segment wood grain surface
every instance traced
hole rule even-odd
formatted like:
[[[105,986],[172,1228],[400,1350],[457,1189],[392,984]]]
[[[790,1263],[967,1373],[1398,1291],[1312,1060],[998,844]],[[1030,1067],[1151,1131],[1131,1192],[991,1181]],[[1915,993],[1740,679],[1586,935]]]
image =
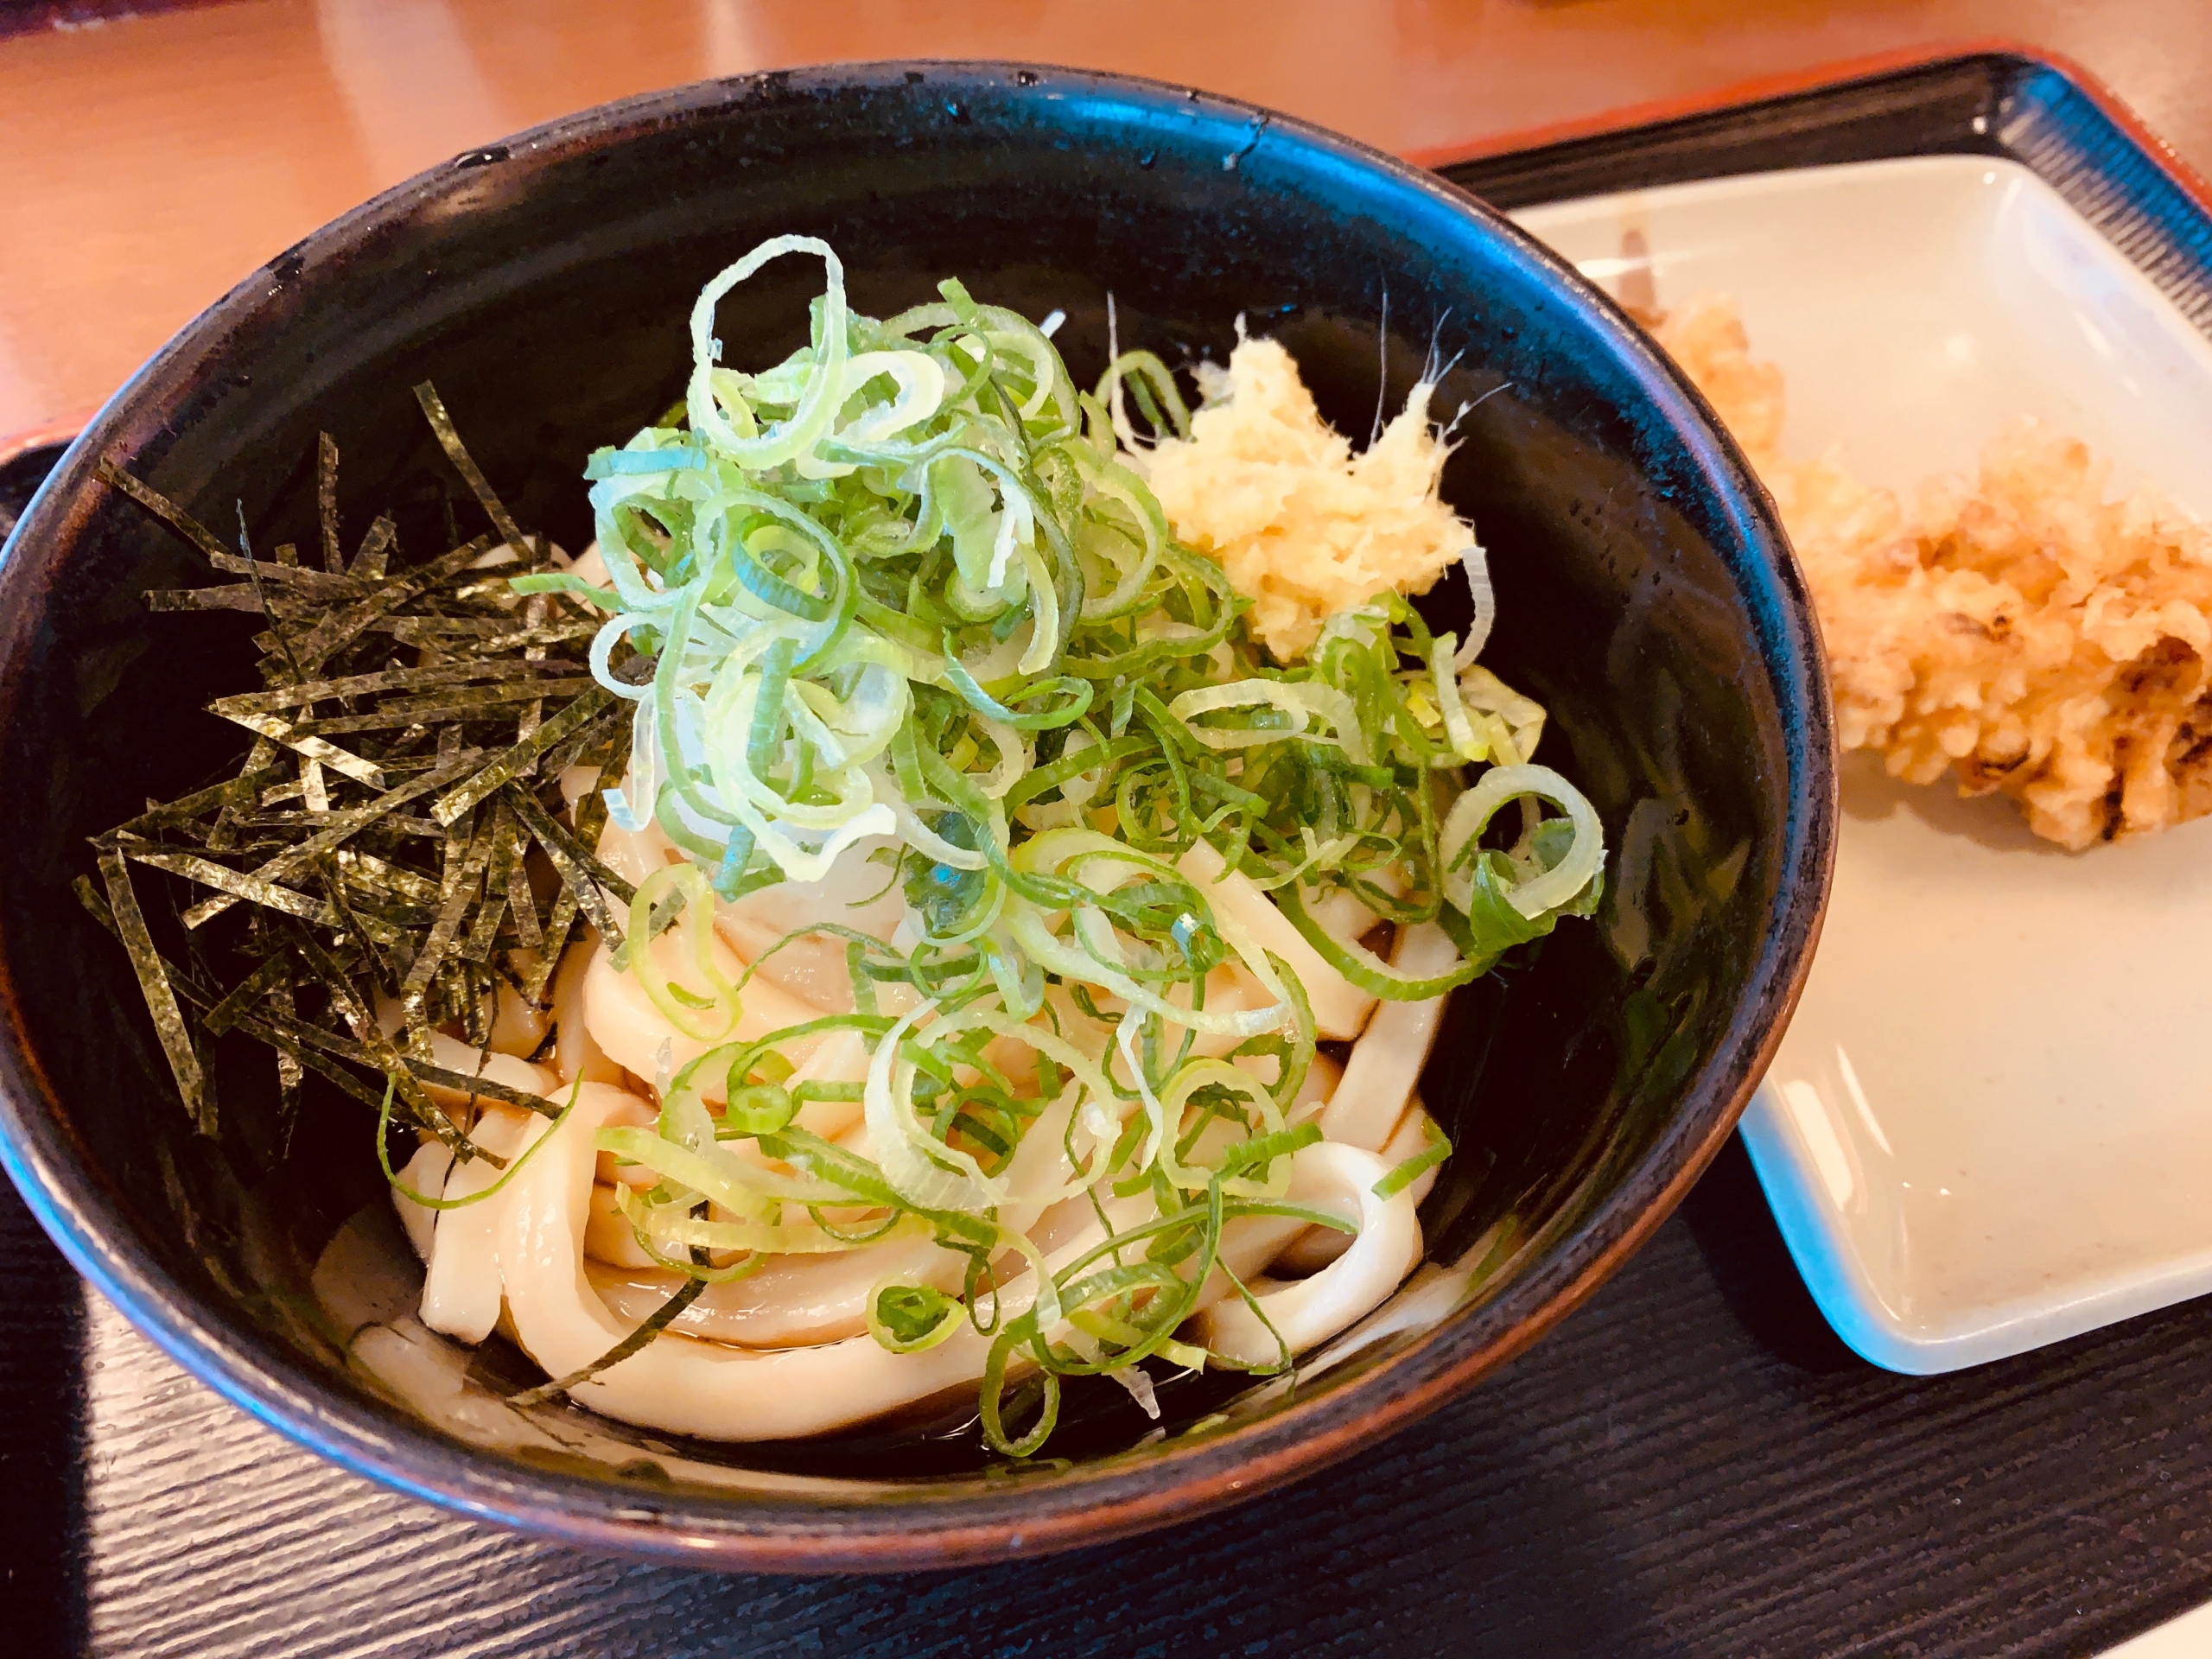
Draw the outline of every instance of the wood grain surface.
[[[419,168],[521,128],[610,99],[708,77],[823,60],[912,56],[1018,58],[1137,73],[1245,97],[1402,152],[1426,151],[1850,57],[2001,35],[2075,58],[2111,84],[2185,156],[2212,170],[2212,15],[2202,0],[1105,0],[1081,5],[1009,0],[658,0],[647,7],[584,0],[247,0],[104,21],[92,7],[83,25],[0,39],[0,438],[93,408],[167,336],[244,276],[321,223]]]
[[[80,1284],[4,1187],[0,1196],[0,1488],[11,1528],[0,1559],[0,1653],[158,1656],[1026,1656],[2091,1654],[2212,1595],[2212,1305],[2175,1309],[2044,1352],[1945,1379],[1904,1379],[1865,1367],[1827,1332],[1786,1257],[1740,1151],[1732,1147],[1655,1243],[1557,1333],[1455,1408],[1354,1465],[1211,1520],[1109,1549],[960,1574],[823,1581],[714,1577],[591,1560],[441,1513],[321,1463],[185,1378]],[[0,436],[94,406],[161,340],[248,269],[373,190],[455,151],[575,107],[658,85],[824,58],[984,54],[1081,62],[1198,83],[1303,114],[1398,150],[1428,149],[1893,48],[2001,34],[2079,59],[2202,169],[2212,170],[2212,12],[2202,0],[1948,0],[1724,4],[1719,0],[1284,0],[1281,4],[743,3],[680,0],[652,10],[559,0],[258,0],[0,40]]]

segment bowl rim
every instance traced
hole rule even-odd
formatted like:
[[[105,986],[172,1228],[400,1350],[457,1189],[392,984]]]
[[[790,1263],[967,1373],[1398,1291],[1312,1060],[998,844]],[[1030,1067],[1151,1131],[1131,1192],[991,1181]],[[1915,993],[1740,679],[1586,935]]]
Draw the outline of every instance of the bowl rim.
[[[519,151],[549,162],[760,92],[925,81],[1045,95],[1075,86],[1136,105],[1200,106],[1341,164],[1370,170],[1452,210],[1543,270],[1566,301],[1612,336],[1623,360],[1707,474],[1719,478],[1747,549],[1767,565],[1780,620],[1759,655],[1770,676],[1801,686],[1777,893],[1742,995],[1716,1052],[1680,1090],[1672,1119],[1614,1192],[1495,1296],[1449,1314],[1408,1347],[1326,1394],[1191,1440],[1134,1466],[1113,1459],[997,1491],[912,1490],[855,1498],[669,1492],[526,1465],[447,1437],[395,1408],[340,1393],[230,1333],[115,1216],[51,1109],[56,1094],[26,1038],[10,975],[0,962],[0,1162],[69,1261],[178,1365],[272,1427],[346,1468],[451,1510],[598,1553],[732,1571],[874,1571],[961,1566],[1098,1543],[1205,1513],[1311,1473],[1410,1425],[1525,1349],[1588,1297],[1669,1216],[1735,1127],[1804,984],[1832,877],[1836,810],[1835,755],[1826,673],[1808,592],[1768,494],[1701,395],[1613,301],[1541,244],[1464,189],[1365,143],[1244,101],[1147,78],[1009,60],[897,60],[764,72],[639,94],[556,118],[416,175],[331,221],[245,278],[173,336],[98,410],[32,499],[0,561],[0,582],[14,575],[27,535],[72,539],[86,512],[83,481],[133,410],[266,302],[272,274],[303,256],[335,254],[470,185],[469,169]]]

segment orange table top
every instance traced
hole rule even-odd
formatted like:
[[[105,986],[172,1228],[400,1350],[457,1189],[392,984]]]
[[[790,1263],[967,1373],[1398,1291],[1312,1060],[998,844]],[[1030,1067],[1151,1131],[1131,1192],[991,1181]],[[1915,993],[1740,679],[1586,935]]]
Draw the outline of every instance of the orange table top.
[[[244,0],[0,39],[0,439],[79,421],[172,332],[257,264],[371,194],[454,153],[601,100],[704,78],[836,59],[986,56],[1084,65],[1187,82],[1283,110],[1403,153],[1429,150],[1872,54],[2003,37],[2075,60],[2108,84],[2194,166],[2212,172],[2212,18],[2205,0],[1127,0],[1084,8],[1007,0],[663,0],[646,7],[586,0]]]

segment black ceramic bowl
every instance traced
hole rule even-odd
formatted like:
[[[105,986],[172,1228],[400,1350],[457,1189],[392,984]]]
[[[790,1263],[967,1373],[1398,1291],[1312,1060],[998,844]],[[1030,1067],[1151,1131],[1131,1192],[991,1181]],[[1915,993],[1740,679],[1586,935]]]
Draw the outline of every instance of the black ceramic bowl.
[[[8,1168],[76,1265],[180,1363],[249,1409],[340,1462],[430,1498],[596,1548],[768,1570],[938,1565],[1097,1541],[1260,1492],[1407,1425],[1532,1341],[1593,1288],[1669,1212],[1732,1127],[1797,991],[1827,888],[1834,807],[1826,690],[1805,594],[1765,498],[1700,401],[1637,330],[1571,270],[1463,193],[1357,144],[1224,99],[1108,76],[992,65],[912,64],[768,74],[613,105],[466,156],[391,191],[283,254],[185,329],[99,414],[26,514],[0,570],[0,1084]],[[359,1109],[333,1102],[276,1163],[249,1106],[218,1146],[191,1134],[123,957],[71,897],[91,833],[197,781],[238,744],[200,705],[245,682],[241,631],[214,617],[148,616],[141,590],[207,579],[187,549],[93,478],[111,454],[211,523],[312,545],[315,434],[335,433],[351,534],[383,503],[442,477],[409,388],[434,377],[482,465],[523,519],[575,547],[588,537],[581,461],[657,414],[683,384],[688,307],[704,278],[765,236],[790,230],[825,236],[843,255],[856,308],[885,315],[956,273],[981,297],[1068,320],[1058,338],[1079,382],[1103,366],[1110,294],[1122,337],[1180,360],[1227,353],[1237,316],[1292,347],[1332,420],[1361,435],[1433,359],[1451,362],[1436,407],[1465,410],[1446,489],[1489,544],[1503,618],[1485,660],[1550,709],[1546,753],[1599,807],[1612,849],[1606,905],[1458,997],[1424,1088],[1459,1147],[1422,1211],[1430,1262],[1370,1346],[1288,1387],[1168,1386],[1164,1438],[1121,1396],[1074,1398],[1051,1465],[988,1468],[966,1439],[880,1433],[774,1446],[682,1446],[565,1413],[570,1455],[480,1445],[404,1409],[347,1348],[356,1326],[404,1301],[406,1268]],[[770,361],[803,338],[808,263],[784,261],[721,309],[727,361]]]

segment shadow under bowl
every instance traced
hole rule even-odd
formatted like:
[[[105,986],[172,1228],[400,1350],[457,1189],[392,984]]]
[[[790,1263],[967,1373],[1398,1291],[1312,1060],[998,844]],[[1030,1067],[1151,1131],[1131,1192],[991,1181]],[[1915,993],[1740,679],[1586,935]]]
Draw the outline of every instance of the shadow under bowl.
[[[1535,1339],[1608,1274],[1674,1205],[1732,1128],[1798,989],[1827,891],[1835,801],[1825,683],[1804,590],[1766,499],[1696,394],[1607,301],[1529,238],[1451,186],[1350,142],[1221,98],[1061,69],[931,63],[844,67],[714,83],[607,106],[467,156],[391,191],[283,254],[177,335],[103,410],[28,510],[0,569],[0,817],[11,860],[0,899],[0,1155],[52,1234],[101,1289],[182,1364],[254,1413],[343,1464],[429,1498],[597,1549],[766,1571],[937,1566],[1096,1541],[1256,1494],[1407,1425]],[[306,1117],[283,1159],[250,1079],[219,1142],[192,1134],[124,959],[71,895],[92,833],[201,781],[242,746],[202,705],[246,686],[245,619],[148,614],[142,591],[207,579],[197,556],[93,476],[109,454],[209,523],[314,546],[315,435],[334,434],[348,538],[391,501],[421,517],[468,500],[435,454],[410,388],[430,377],[518,518],[575,548],[590,536],[581,461],[655,416],[682,389],[689,307],[704,279],[760,239],[789,230],[825,237],[842,255],[855,308],[879,316],[929,297],[949,273],[988,301],[1067,319],[1057,339],[1080,384],[1104,366],[1111,299],[1121,338],[1179,363],[1227,355],[1237,322],[1285,340],[1333,423],[1357,435],[1441,364],[1434,410],[1457,424],[1445,492],[1489,544],[1501,620],[1484,660],[1550,710],[1544,754],[1597,804],[1611,849],[1605,904],[1456,996],[1423,1090],[1459,1147],[1422,1209],[1427,1263],[1365,1332],[1287,1384],[1192,1378],[1162,1387],[1163,1433],[1113,1389],[1075,1390],[1050,1463],[992,1465],[966,1433],[899,1428],[774,1446],[677,1445],[556,1407],[518,1431],[484,1387],[531,1373],[512,1351],[416,1348],[413,1393],[365,1357],[406,1308],[412,1262],[390,1219],[364,1114],[339,1100]],[[817,264],[782,260],[721,309],[726,362],[760,365],[802,342]],[[1466,601],[1455,582],[1431,597],[1440,626]]]

